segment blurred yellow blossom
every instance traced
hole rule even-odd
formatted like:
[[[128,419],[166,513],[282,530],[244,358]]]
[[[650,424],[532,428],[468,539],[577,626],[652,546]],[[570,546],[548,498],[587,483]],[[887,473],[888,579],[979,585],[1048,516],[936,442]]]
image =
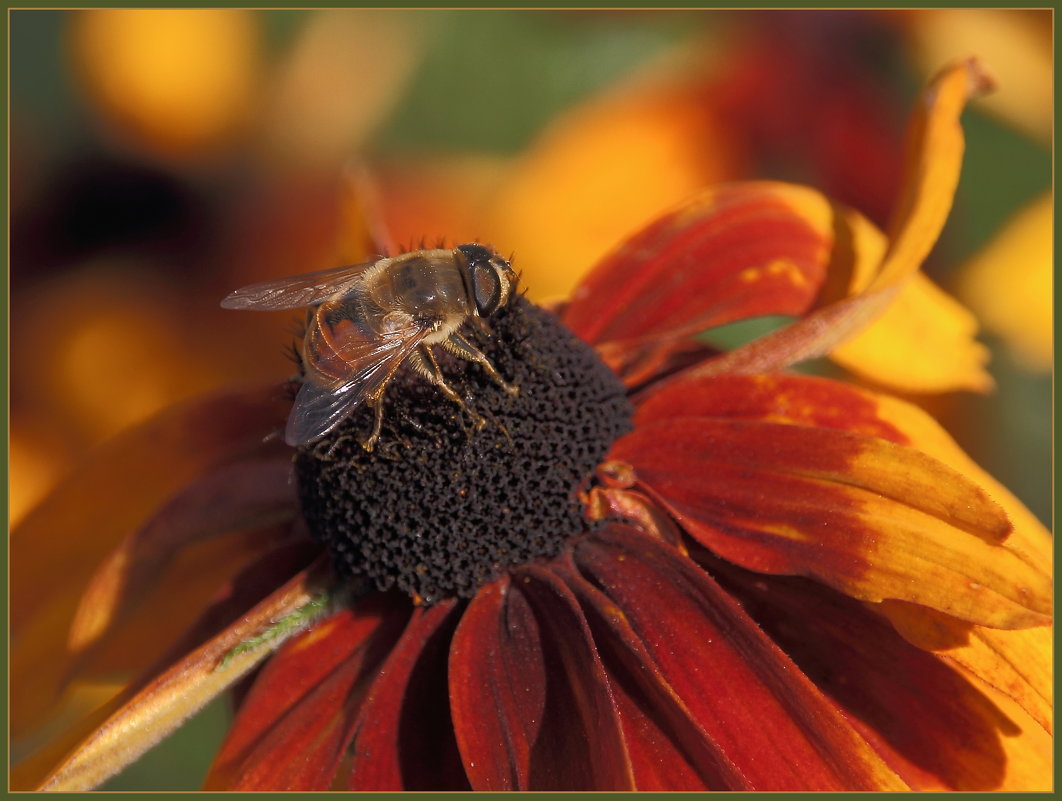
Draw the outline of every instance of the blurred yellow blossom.
[[[554,121],[519,160],[490,208],[489,225],[493,236],[517,252],[523,269],[535,278],[529,285],[535,298],[567,296],[590,265],[632,229],[697,192],[701,187],[736,177],[738,162],[726,126],[717,123],[713,111],[698,91],[698,85],[677,71],[669,74],[640,77],[571,110]]]
[[[1043,142],[1051,142],[1054,118],[1052,103],[1054,70],[1052,32],[1052,12],[1047,9],[986,9],[934,9],[910,14],[915,53],[925,73],[931,73],[940,62],[957,54],[976,53],[990,67],[1005,90],[979,100],[978,105],[1005,119]]]
[[[958,294],[979,316],[986,328],[1000,335],[1008,345],[1014,358],[1030,369],[1049,371],[1053,362],[1053,198],[1051,193],[1045,193],[1020,210],[983,250],[965,266]]]
[[[251,12],[240,10],[127,10],[111,9],[79,12],[72,28],[72,51],[78,77],[109,119],[152,150],[167,155],[199,154],[233,137],[252,110],[260,63],[259,22]]]

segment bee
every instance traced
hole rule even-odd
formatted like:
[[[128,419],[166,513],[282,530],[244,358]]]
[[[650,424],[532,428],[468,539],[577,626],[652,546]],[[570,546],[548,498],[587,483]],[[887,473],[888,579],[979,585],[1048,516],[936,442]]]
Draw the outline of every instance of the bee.
[[[446,381],[432,347],[436,345],[465,360],[477,363],[505,391],[514,396],[519,389],[505,381],[488,358],[458,331],[467,322],[474,319],[486,328],[483,322],[509,302],[519,281],[509,262],[487,247],[472,243],[449,249],[419,250],[369,262],[255,284],[238,289],[223,299],[221,306],[230,309],[273,310],[309,307],[301,352],[304,377],[287,422],[284,441],[293,446],[307,444],[329,433],[364,402],[375,408],[373,431],[361,444],[370,452],[379,438],[383,417],[383,394],[401,365],[408,365],[470,415],[478,428],[486,421],[470,409]]]

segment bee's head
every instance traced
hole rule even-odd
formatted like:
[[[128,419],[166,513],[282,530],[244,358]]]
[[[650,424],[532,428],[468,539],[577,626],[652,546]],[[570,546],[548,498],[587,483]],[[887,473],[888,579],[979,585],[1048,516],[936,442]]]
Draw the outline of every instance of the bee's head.
[[[490,249],[478,244],[463,244],[456,249],[465,256],[472,294],[479,316],[487,318],[508,302],[517,283],[518,279],[509,262]]]

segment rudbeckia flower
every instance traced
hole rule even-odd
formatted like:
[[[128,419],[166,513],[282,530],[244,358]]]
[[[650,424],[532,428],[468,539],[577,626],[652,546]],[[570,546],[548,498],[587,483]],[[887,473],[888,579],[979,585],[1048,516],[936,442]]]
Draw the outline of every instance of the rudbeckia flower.
[[[503,376],[521,388],[513,397],[475,367],[443,366],[459,393],[487,422],[480,428],[417,375],[395,378],[376,450],[361,448],[373,412],[361,408],[324,440],[296,448],[292,483],[290,449],[260,434],[282,424],[288,405],[273,391],[235,393],[175,410],[115,443],[30,517],[13,539],[12,725],[26,733],[16,785],[58,790],[93,787],[133,760],[221,691],[234,686],[236,717],[205,782],[209,789],[713,789],[794,790],[1047,788],[1050,783],[1050,561],[1048,532],[1002,487],[981,471],[924,412],[898,399],[786,368],[828,352],[884,311],[918,269],[946,219],[961,160],[960,108],[987,80],[972,60],[944,70],[929,87],[914,119],[905,189],[888,235],[811,189],[772,182],[716,186],[660,218],[613,250],[552,313],[517,298],[490,319],[492,333],[471,333]],[[694,336],[721,324],[765,314],[795,316],[796,322],[726,353]],[[104,704],[90,708],[86,679],[131,675]]]

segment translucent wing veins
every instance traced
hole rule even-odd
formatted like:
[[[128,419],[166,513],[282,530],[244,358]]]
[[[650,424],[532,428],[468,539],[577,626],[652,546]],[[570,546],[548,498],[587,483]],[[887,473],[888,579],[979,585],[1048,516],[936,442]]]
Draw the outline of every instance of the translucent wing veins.
[[[351,284],[367,270],[378,264],[378,260],[253,284],[235,290],[221,301],[221,307],[229,309],[276,310],[295,308],[318,304],[330,299],[350,288]]]

